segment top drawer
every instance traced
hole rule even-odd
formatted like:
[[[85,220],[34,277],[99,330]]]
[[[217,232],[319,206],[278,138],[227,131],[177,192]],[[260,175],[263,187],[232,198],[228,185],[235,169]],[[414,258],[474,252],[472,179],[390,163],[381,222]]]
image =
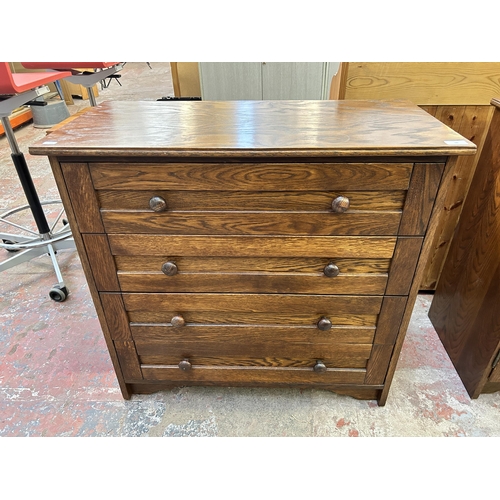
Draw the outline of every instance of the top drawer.
[[[140,163],[129,164],[108,163],[92,163],[90,169],[93,184],[96,190],[152,190],[150,189],[193,191],[202,190],[249,191],[290,191],[357,190],[406,190],[408,186],[413,164],[409,163],[231,163]]]

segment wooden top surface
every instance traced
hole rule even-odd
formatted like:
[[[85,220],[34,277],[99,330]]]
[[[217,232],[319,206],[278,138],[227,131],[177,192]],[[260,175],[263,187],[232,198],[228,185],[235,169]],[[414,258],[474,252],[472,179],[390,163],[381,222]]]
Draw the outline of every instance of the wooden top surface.
[[[285,156],[329,156],[426,155],[475,154],[475,145],[408,101],[178,101],[168,102],[162,101],[116,102],[110,101],[93,108],[29,148],[31,154],[55,156],[163,156],[195,156],[201,153],[210,156],[266,156],[279,154]]]

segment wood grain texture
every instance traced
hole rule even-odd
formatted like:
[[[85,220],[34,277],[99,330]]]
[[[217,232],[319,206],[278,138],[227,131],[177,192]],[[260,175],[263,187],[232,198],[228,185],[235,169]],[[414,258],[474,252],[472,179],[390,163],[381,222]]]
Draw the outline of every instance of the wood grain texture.
[[[118,190],[102,190],[97,192],[100,208],[107,210],[143,210],[148,209],[150,199],[154,196],[159,196],[167,200],[168,210],[175,211],[212,211],[216,210],[235,211],[261,210],[266,211],[331,211],[331,201],[341,194],[349,198],[351,210],[390,211],[402,210],[406,192],[401,190],[393,191],[319,191],[302,192],[296,191],[279,192],[273,191],[177,191],[155,190],[128,191]]]
[[[301,344],[306,343],[330,343],[334,345],[340,343],[372,344],[376,327],[362,327],[334,326],[329,331],[321,331],[312,325],[308,327],[279,326],[233,325],[194,325],[187,323],[184,327],[176,328],[169,324],[147,324],[131,323],[130,328],[134,340],[139,343],[144,342],[174,342],[187,339],[191,342],[219,342],[222,346],[226,342],[241,343],[258,341],[264,343],[277,342]]]
[[[31,154],[53,155],[138,156],[199,156],[201,150],[206,157],[213,156],[224,157],[244,154],[250,157],[269,155],[270,151],[280,151],[280,157],[287,154],[323,157],[335,155],[344,156],[382,156],[396,153],[400,155],[459,154],[474,154],[475,147],[467,142],[462,145],[448,145],[444,141],[464,139],[409,101],[326,101],[298,101],[168,102],[124,102],[108,101],[94,108],[51,135],[49,145],[44,139],[29,148]],[[148,123],[147,127],[138,127],[137,123]],[[350,124],[346,130],[346,119]]]
[[[101,221],[98,203],[93,187],[87,163],[61,163],[61,168],[65,184],[69,193],[70,198],[74,213],[80,233],[103,233],[104,229]]]
[[[143,376],[139,362],[134,342],[132,341],[117,341],[114,342],[120,365],[125,380],[135,380],[143,378]]]
[[[397,242],[393,258],[391,262],[389,277],[385,293],[388,295],[408,295],[420,254],[423,238],[413,237],[400,237]]]
[[[113,258],[111,254],[106,234],[84,234],[83,237],[87,254],[97,288],[100,291],[120,291],[120,286],[117,277]]]
[[[432,246],[432,251],[429,257],[421,286],[422,290],[434,290],[438,280],[450,246],[451,241],[463,207],[463,203],[476,168],[494,109],[490,106],[466,106],[461,119],[455,119],[453,125],[457,131],[466,137],[477,145],[478,151],[474,157],[458,157],[454,167],[454,173],[448,184],[445,203],[439,215],[440,222],[436,231]],[[444,117],[448,114],[443,112]]]
[[[333,324],[338,326],[373,327],[377,324],[377,314],[366,314],[338,313],[332,304],[332,309],[324,311],[320,315],[314,310],[306,312],[284,310],[283,312],[230,312],[222,310],[218,311],[194,311],[183,309],[172,309],[166,308],[162,310],[146,310],[128,311],[129,320],[133,323],[169,323],[174,315],[181,314],[188,324],[203,326],[213,325],[217,326],[226,325],[236,325],[264,327],[283,326],[311,327],[315,328],[320,318],[326,314]]]
[[[248,256],[253,257],[300,257],[304,256],[313,257],[392,258],[396,242],[396,237],[313,237],[239,236],[178,236],[109,234],[108,238],[113,255],[134,256],[140,255],[149,256],[161,255],[167,252],[173,255],[193,256],[242,257]]]
[[[222,311],[239,314],[264,312],[269,313],[288,313],[292,315],[298,312],[317,314],[318,319],[322,316],[328,316],[329,311],[335,314],[378,314],[382,303],[382,296],[332,296],[310,295],[258,294],[191,293],[187,294],[175,293],[161,294],[123,293],[123,300],[127,311],[153,311],[161,309],[205,312]]]
[[[266,343],[257,341],[241,343],[229,342],[222,344],[216,341],[208,342],[194,342],[187,339],[173,342],[135,342],[138,356],[161,356],[165,358],[162,364],[177,364],[183,359],[189,359],[193,365],[276,366],[314,366],[317,360],[321,360],[329,367],[350,367],[365,368],[372,349],[372,344],[360,344],[300,343],[302,344],[273,342]]]
[[[365,369],[329,369],[323,373],[316,373],[312,369],[288,367],[283,368],[247,367],[195,367],[186,373],[175,366],[168,366],[142,365],[142,371],[146,380],[165,380],[178,382],[189,381],[219,383],[225,383],[230,385],[234,382],[245,382],[253,384],[284,383],[288,385],[293,384],[362,384],[365,377]]]
[[[425,268],[425,264],[431,249],[432,241],[439,223],[439,215],[444,204],[447,187],[453,175],[454,165],[458,157],[451,157],[446,164],[440,188],[438,192],[422,247],[413,282],[409,292],[406,305],[395,343],[393,353],[389,365],[379,403],[382,405],[386,402],[389,391],[406,333]]]
[[[103,334],[117,378],[121,393],[124,399],[130,399],[131,395],[130,390],[125,381],[114,345],[109,331],[97,288],[94,281],[94,278],[88,258],[86,254],[85,246],[82,235],[79,231],[73,228],[78,228],[76,216],[74,212],[70,197],[62,171],[60,163],[55,158],[49,158],[50,165],[66,212],[66,215],[73,230],[72,233],[89,289],[103,333]]]
[[[374,345],[366,368],[366,375],[364,383],[368,385],[383,385],[393,350],[393,345],[385,345]]]
[[[387,281],[387,275],[339,275],[333,278],[328,278],[324,274],[308,275],[304,273],[294,275],[261,273],[188,273],[180,272],[171,278],[161,273],[129,273],[119,272],[118,277],[121,290],[125,292],[181,292],[185,293],[196,292],[269,293],[328,294],[341,294],[380,295],[384,293]]]
[[[399,235],[417,235],[421,236],[425,234],[437,191],[439,186],[444,166],[444,164],[415,164],[406,199],[400,226],[399,231]]]
[[[291,275],[311,274],[322,277],[325,266],[332,262],[338,266],[341,274],[355,275],[388,274],[391,260],[386,258],[376,259],[364,259],[339,257],[335,258],[293,257],[220,257],[186,257],[180,254],[154,256],[114,256],[117,272],[138,272],[155,273],[160,270],[164,262],[174,261],[182,273],[271,273],[275,275]]]
[[[306,212],[299,213],[289,212],[284,213],[274,212],[167,212],[160,213],[142,212],[125,212],[103,211],[101,215],[106,232],[110,233],[133,234],[161,233],[172,235],[270,235],[322,236],[353,235],[396,235],[400,224],[401,212],[347,212],[342,214]]]
[[[480,394],[490,372],[492,359],[498,350],[500,339],[500,316],[497,311],[500,294],[500,263],[498,258],[500,245],[500,112],[496,109],[468,195],[443,270],[429,314],[431,320],[445,348],[471,397],[476,397]]]
[[[108,328],[110,335],[113,340],[128,341],[132,340],[128,319],[125,311],[123,301],[121,295],[116,293],[100,293],[100,300],[102,304]]]
[[[412,167],[411,163],[311,163],[245,163],[241,162],[217,163],[166,163],[141,163],[135,164],[111,163],[94,163],[89,166],[96,190],[157,190],[204,191],[208,190],[225,191],[299,191],[346,190],[353,190],[354,185],[359,191],[407,189]]]
[[[388,63],[366,62],[350,62],[349,66],[345,94],[345,99],[408,99],[420,105],[443,105],[447,104],[460,105],[484,105],[489,104],[491,96],[500,95],[500,63],[486,63],[438,62],[434,63],[424,62],[403,63],[399,62]]]
[[[380,345],[384,344],[389,345],[393,345],[399,332],[400,326],[407,303],[407,296],[385,296],[383,299],[382,305],[377,324],[377,328],[374,343]]]

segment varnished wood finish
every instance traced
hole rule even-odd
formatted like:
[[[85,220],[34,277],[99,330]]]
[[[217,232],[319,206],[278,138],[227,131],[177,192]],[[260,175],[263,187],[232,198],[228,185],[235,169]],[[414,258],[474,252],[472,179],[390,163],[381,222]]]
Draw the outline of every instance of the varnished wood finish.
[[[319,157],[344,156],[432,155],[473,154],[476,148],[467,141],[462,145],[449,145],[444,141],[463,140],[462,136],[454,132],[438,121],[429,120],[428,114],[408,101],[387,102],[377,101],[258,101],[146,102],[105,102],[74,120],[70,125],[51,134],[49,145],[44,139],[30,147],[30,153],[64,156],[79,155],[130,157],[138,156],[229,157],[238,154],[250,157],[269,155],[271,151],[278,152],[281,157],[310,155]],[[283,142],[282,135],[276,131],[286,131],[287,139]]]
[[[86,251],[89,259],[97,289],[100,291],[120,291],[120,286],[118,282],[114,261],[110,251],[108,242],[105,234],[84,234],[83,237]]]
[[[178,236],[109,234],[108,238],[113,255],[134,256],[138,255],[153,256],[161,254],[167,249],[170,254],[197,257],[201,255],[220,257],[266,257],[270,256],[281,257],[302,257],[300,256],[334,258],[338,257],[381,258],[392,258],[397,239],[393,237],[304,237],[248,236]]]
[[[243,276],[241,272],[203,273],[187,273],[181,272],[173,278],[167,278],[161,273],[141,273],[135,272],[129,273],[119,272],[118,277],[121,290],[129,292],[214,292],[281,293],[342,294],[383,295],[387,282],[387,275],[340,275],[333,279],[327,280],[323,274],[306,275],[305,273],[291,274],[248,273]]]
[[[268,211],[331,211],[331,202],[341,194],[336,191],[256,191],[190,191],[140,190],[135,191],[121,190],[98,190],[97,194],[101,208],[107,210],[145,210],[151,198],[158,195],[168,201],[169,211],[253,211],[257,210]],[[350,200],[350,210],[389,211],[395,211],[402,210],[406,192],[401,189],[391,191],[342,191]]]
[[[421,236],[425,234],[432,209],[442,175],[444,164],[424,164],[415,164],[412,175],[411,186],[408,191],[400,227],[399,232],[400,235],[417,235]]]
[[[230,385],[234,382],[240,382],[264,384],[280,383],[289,384],[325,385],[338,384],[362,384],[365,377],[365,369],[329,369],[324,373],[315,373],[312,368],[302,368],[286,367],[270,369],[265,367],[218,367],[205,366],[199,367],[195,366],[190,370],[186,372],[179,370],[177,366],[166,366],[142,365],[142,372],[146,380],[173,381],[182,386],[184,380],[189,381],[219,383]]]
[[[375,326],[371,327],[341,326],[336,325],[324,332],[318,329],[314,325],[306,326],[279,326],[239,325],[235,324],[227,325],[195,325],[188,323],[181,329],[175,328],[173,324],[148,324],[132,323],[130,329],[134,340],[139,343],[148,343],[175,342],[182,341],[187,339],[193,343],[210,341],[219,343],[223,346],[227,341],[242,345],[246,342],[254,343],[259,341],[263,343],[317,343],[328,344],[349,343],[372,344],[375,332]]]
[[[323,257],[248,257],[192,257],[180,255],[172,255],[146,256],[142,255],[130,256],[116,255],[114,258],[118,272],[126,274],[128,272],[157,274],[165,261],[173,260],[183,273],[242,273],[271,273],[276,276],[297,275],[310,275],[320,276],[324,274],[324,269],[332,263],[339,269],[339,273],[343,275],[357,275],[388,274],[391,262],[389,258],[348,258],[338,257],[333,260]],[[242,248],[242,254],[246,253]]]
[[[400,237],[398,240],[391,264],[388,283],[385,293],[388,295],[407,295],[410,290],[421,249],[423,238],[409,237]]]
[[[321,163],[304,162],[284,163],[246,163],[237,161],[222,164],[206,163],[184,163],[174,162],[155,164],[118,164],[97,163],[90,166],[93,184],[97,190],[129,190],[133,188],[141,190],[155,190],[204,191],[208,190],[225,191],[279,191],[292,192],[323,191],[327,185],[330,189],[341,190],[346,189],[351,190],[355,188],[362,191],[379,190],[396,190],[407,189],[412,168],[412,163],[335,163],[331,162]]]
[[[358,397],[376,397],[384,404],[417,290],[411,276],[421,277],[420,248],[425,258],[428,232],[435,229],[434,218],[427,227],[442,169],[449,155],[473,153],[473,145],[410,103],[346,102],[310,102],[170,103],[110,103],[91,111],[92,128],[85,128],[87,112],[50,136],[56,144],[33,146],[36,153],[49,146],[55,171],[63,164],[76,164],[90,175],[81,194],[74,185],[68,198],[84,209],[87,198],[97,207],[101,228],[77,235],[93,297],[126,391],[145,391],[179,384],[291,386],[325,388]],[[146,120],[149,133],[136,126],[130,134],[129,110],[134,109],[134,124]],[[165,211],[155,213],[149,200],[164,198]],[[107,277],[94,277],[90,266],[106,269]],[[119,287],[108,293],[110,279],[117,279]],[[82,242],[89,235],[89,250]],[[119,134],[129,134],[126,142]]]
[[[93,190],[92,181],[89,173],[87,164],[83,163],[64,163],[60,166],[64,177],[64,181],[70,197],[74,215],[75,215],[80,233],[103,233],[104,231],[100,215],[99,208],[96,196]]]
[[[325,235],[397,235],[400,223],[401,214],[397,212],[367,213],[362,212],[354,213],[335,214],[307,212],[303,213],[255,212],[232,213],[184,212],[155,214],[157,213],[103,212],[102,217],[106,232],[123,234],[165,233],[173,235],[210,235],[216,233],[220,235],[256,235],[263,234],[318,236]]]
[[[500,110],[496,108],[477,168],[463,208],[462,215],[449,251],[429,314],[431,320],[447,352],[471,397],[478,397],[487,383],[492,369],[492,363],[500,347],[500,315],[498,311],[500,296],[500,262],[499,258],[500,238]]]

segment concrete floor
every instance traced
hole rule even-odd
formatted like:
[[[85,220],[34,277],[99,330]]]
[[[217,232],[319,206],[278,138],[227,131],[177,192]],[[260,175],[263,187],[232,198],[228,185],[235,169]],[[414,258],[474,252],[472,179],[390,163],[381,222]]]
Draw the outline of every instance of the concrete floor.
[[[180,388],[151,395],[139,395],[126,402],[122,399],[77,253],[73,250],[60,252],[57,258],[71,295],[64,303],[55,303],[47,295],[56,280],[49,257],[40,257],[2,274],[0,282],[0,436],[335,436],[500,436],[500,393],[480,396],[478,400],[470,400],[426,315],[433,296],[419,295],[386,406],[380,408],[374,401],[361,401],[319,390],[230,388]],[[101,90],[97,100],[155,100],[173,93],[169,63],[152,63],[152,70],[144,63],[128,63],[122,71],[121,87],[114,81],[108,89]],[[45,135],[45,131],[28,124],[15,131],[42,200],[58,196],[47,159],[27,154],[28,146]],[[10,151],[5,137],[0,137],[0,210],[26,203],[10,158]],[[76,101],[70,113],[88,105],[88,101]],[[0,248],[0,261],[10,256]]]

